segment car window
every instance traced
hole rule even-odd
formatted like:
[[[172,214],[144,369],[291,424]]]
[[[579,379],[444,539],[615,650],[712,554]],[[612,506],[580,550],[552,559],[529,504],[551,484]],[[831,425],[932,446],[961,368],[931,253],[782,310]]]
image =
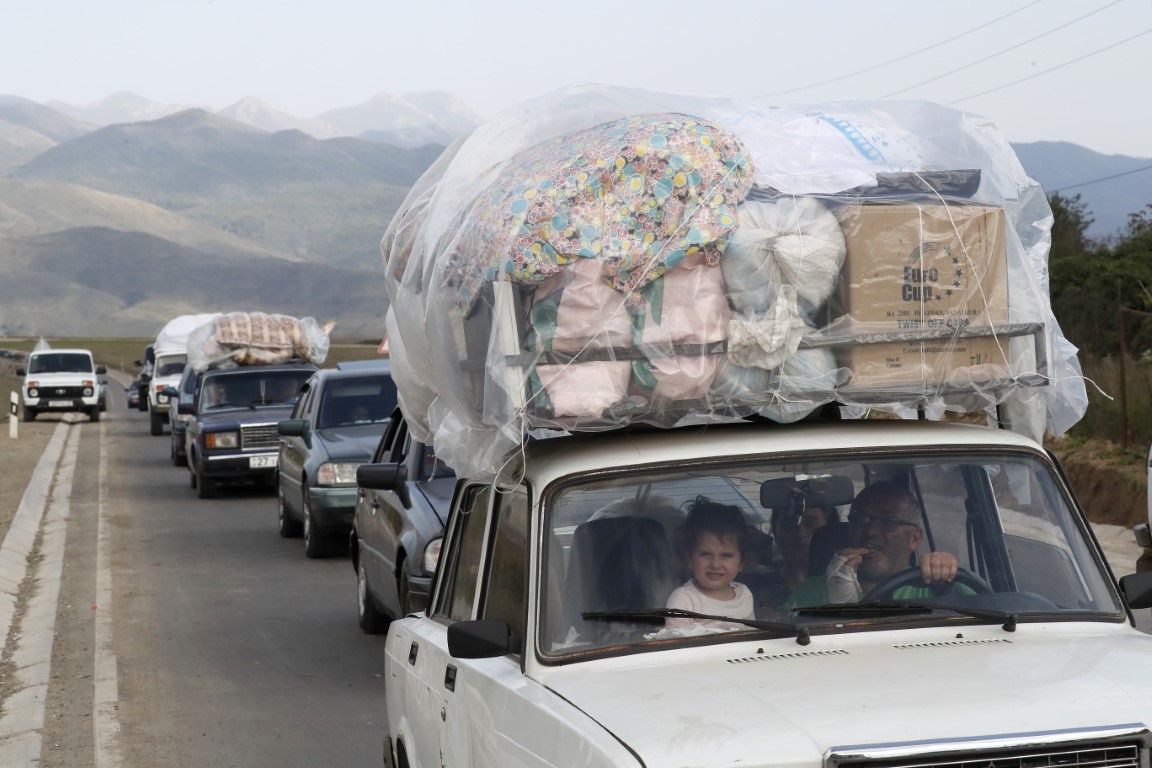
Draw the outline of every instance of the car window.
[[[181,382],[181,394],[188,395],[194,395],[197,388],[198,378],[192,370],[186,367]]]
[[[549,491],[544,504],[545,559],[540,590],[543,653],[559,655],[688,637],[690,627],[666,627],[659,617],[639,619],[636,612],[665,610],[672,591],[693,581],[685,523],[689,509],[703,501],[739,508],[747,522],[779,515],[783,525],[816,525],[802,537],[780,529],[774,538],[755,524],[744,526],[740,568],[734,580],[748,589],[756,619],[800,623],[829,632],[844,624],[844,615],[804,613],[809,607],[860,600],[934,600],[957,607],[931,613],[941,621],[954,621],[965,609],[1015,615],[1019,621],[1041,621],[1062,613],[1114,622],[1123,610],[1058,478],[1044,460],[1027,453],[921,455],[868,459],[826,456],[770,461],[753,457],[725,465],[667,468],[568,482]],[[838,597],[827,574],[837,551],[847,547],[870,549],[849,597]],[[931,552],[952,554],[961,572],[954,586],[933,590],[918,580],[917,561]],[[875,494],[890,488],[903,501],[875,510],[856,511],[852,500],[866,489]],[[794,578],[788,563],[798,554],[803,566]],[[739,624],[723,627],[721,632],[754,631]],[[806,515],[809,505],[827,515]],[[877,625],[895,618],[876,618]]]
[[[182,373],[186,364],[186,355],[166,356],[161,357],[154,371],[154,376],[158,377],[169,376],[174,376]]]
[[[64,373],[90,373],[94,370],[91,358],[87,354],[77,353],[47,353],[34,356],[30,361],[28,370],[30,374],[53,373],[59,372]]]
[[[479,581],[479,572],[492,495],[491,486],[473,486],[466,489],[463,501],[457,512],[452,534],[454,542],[449,551],[453,554],[451,562],[445,563],[444,580],[435,615],[453,621],[472,619],[476,604]]]
[[[292,419],[306,419],[310,417],[315,396],[316,383],[316,379],[312,379],[305,389],[293,410]]]
[[[508,622],[518,637],[524,638],[525,608],[528,559],[528,498],[522,488],[498,494],[494,515],[494,527],[491,552],[488,562],[483,607],[478,618],[487,619],[500,619]]]
[[[390,375],[381,374],[373,376],[330,377],[323,389],[317,421],[318,428],[328,428],[364,424],[383,423],[390,417],[396,406],[396,389]]]
[[[423,444],[422,449],[423,453],[419,471],[419,480],[430,480],[456,477],[454,470],[437,457],[433,445]]]

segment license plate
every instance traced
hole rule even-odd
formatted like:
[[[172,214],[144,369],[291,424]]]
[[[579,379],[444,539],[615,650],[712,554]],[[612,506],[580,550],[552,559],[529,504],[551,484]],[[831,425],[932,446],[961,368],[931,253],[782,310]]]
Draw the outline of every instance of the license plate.
[[[250,468],[254,469],[261,468],[275,468],[278,464],[278,456],[255,456],[250,458]]]
[[[48,403],[49,407],[71,407],[73,403],[69,400],[53,400]]]

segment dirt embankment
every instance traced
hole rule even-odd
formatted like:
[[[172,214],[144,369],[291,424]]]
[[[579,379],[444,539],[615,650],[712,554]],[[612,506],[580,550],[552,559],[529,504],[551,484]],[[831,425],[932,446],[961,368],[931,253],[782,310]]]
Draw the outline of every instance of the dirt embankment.
[[[1131,454],[1123,456],[1116,444],[1103,441],[1089,441],[1072,447],[1055,440],[1048,446],[1060,461],[1079,501],[1091,522],[1119,525],[1129,528],[1147,519],[1147,468],[1144,461],[1133,461]]]

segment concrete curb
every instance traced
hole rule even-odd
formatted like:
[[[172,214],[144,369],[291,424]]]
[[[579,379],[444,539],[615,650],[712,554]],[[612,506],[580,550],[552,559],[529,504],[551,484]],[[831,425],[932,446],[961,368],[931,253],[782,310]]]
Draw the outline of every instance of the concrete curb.
[[[19,590],[28,573],[28,558],[44,518],[48,496],[63,449],[69,424],[62,421],[56,428],[35,469],[0,549],[0,640],[6,641],[10,633]]]

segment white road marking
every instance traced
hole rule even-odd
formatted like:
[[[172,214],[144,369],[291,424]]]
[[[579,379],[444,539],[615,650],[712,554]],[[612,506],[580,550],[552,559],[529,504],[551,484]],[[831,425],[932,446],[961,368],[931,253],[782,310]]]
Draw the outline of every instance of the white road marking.
[[[106,515],[106,501],[107,453],[105,439],[105,428],[103,420],[100,427],[100,443],[97,540],[95,638],[93,724],[96,768],[120,768],[123,764],[119,746],[120,724],[117,717],[118,695],[117,658],[113,651],[112,582],[110,563],[111,534]]]

